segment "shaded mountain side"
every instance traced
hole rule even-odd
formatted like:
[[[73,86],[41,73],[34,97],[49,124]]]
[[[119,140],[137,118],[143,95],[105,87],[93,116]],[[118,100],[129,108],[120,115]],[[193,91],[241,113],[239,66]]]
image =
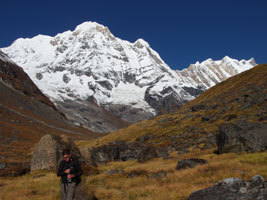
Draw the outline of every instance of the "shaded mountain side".
[[[248,71],[242,73],[226,80],[211,88],[192,101],[183,106],[174,114],[163,115],[150,120],[145,120],[101,138],[86,144],[89,147],[106,144],[115,140],[119,139],[127,141],[142,141],[155,146],[164,146],[169,148],[169,150],[177,150],[183,152],[195,149],[204,149],[216,147],[215,136],[219,126],[227,123],[231,123],[239,125],[249,124],[255,126],[267,123],[267,64],[261,64]]]
[[[22,68],[17,66],[15,63],[9,62],[5,62],[4,60],[0,59],[0,69],[1,77],[2,81],[6,83],[11,85],[14,89],[19,91],[30,97],[33,97],[39,101],[47,105],[56,110],[55,106],[53,104],[39,89],[33,82],[29,77],[23,70]],[[0,54],[1,52],[3,56],[3,54],[1,51]]]
[[[0,170],[0,175],[7,175],[23,173],[29,164],[31,159],[32,149],[44,134],[50,134],[67,135],[72,137],[75,139],[89,139],[100,136],[102,134],[97,134],[81,127],[75,126],[66,120],[65,115],[58,111],[45,95],[43,94],[23,71],[22,69],[6,58],[1,53],[0,58],[0,155],[2,159],[1,162],[7,164],[7,168],[4,170]]]

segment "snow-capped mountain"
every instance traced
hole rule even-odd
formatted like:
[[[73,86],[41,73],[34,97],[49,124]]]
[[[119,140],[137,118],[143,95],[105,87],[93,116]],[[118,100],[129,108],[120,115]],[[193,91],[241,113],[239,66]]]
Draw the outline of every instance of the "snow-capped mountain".
[[[249,61],[243,60],[239,61],[235,59],[231,59],[230,57],[226,56],[221,60],[215,61],[211,60],[213,59],[208,59],[202,62],[203,63],[196,62],[195,64],[191,64],[188,69],[184,69],[181,71],[177,71],[177,73],[181,80],[185,83],[189,83],[200,86],[201,87],[207,89],[213,86],[222,81],[223,81],[232,76],[247,70],[251,68],[256,65],[255,61],[252,57]]]
[[[57,106],[60,110],[67,114],[68,118],[97,131],[112,131],[120,127],[118,125],[114,126],[114,121],[103,120],[103,116],[107,116],[106,112],[108,112],[109,119],[117,117],[131,123],[151,117],[163,111],[172,112],[176,108],[193,99],[206,89],[227,78],[240,72],[255,66],[254,59],[238,61],[227,57],[220,61],[207,60],[201,63],[197,63],[181,71],[173,71],[142,38],[133,43],[115,37],[108,28],[94,22],[86,22],[76,27],[75,31],[67,31],[54,37],[39,35],[30,39],[18,39],[9,47],[1,49],[14,61],[22,66],[36,84]],[[116,118],[116,123],[121,124]]]

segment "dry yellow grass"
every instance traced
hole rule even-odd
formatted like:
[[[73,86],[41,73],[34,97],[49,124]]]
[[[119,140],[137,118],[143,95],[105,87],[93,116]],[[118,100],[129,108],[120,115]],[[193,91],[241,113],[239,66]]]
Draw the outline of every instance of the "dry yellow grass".
[[[30,174],[23,176],[14,178],[10,177],[1,177],[0,180],[0,199],[3,200],[24,200],[28,199],[35,200],[55,200],[60,199],[59,192],[59,178],[55,176],[57,175],[55,173],[47,172],[38,172],[40,173],[36,173],[29,175]]]
[[[176,151],[172,153],[172,159],[164,160],[161,158],[154,159],[144,163],[138,163],[137,161],[117,162],[112,162],[98,168],[99,174],[91,176],[84,176],[82,181],[87,192],[93,191],[98,199],[135,200],[135,199],[148,200],[152,199],[155,200],[185,200],[193,191],[210,186],[215,182],[231,177],[237,177],[248,180],[257,173],[267,179],[267,152],[244,154],[229,154],[217,155],[212,153],[214,149],[202,151],[192,148],[190,153],[182,155],[178,155]],[[245,93],[254,91],[253,87],[248,91],[245,89],[250,88],[246,84],[247,81],[252,86],[257,85],[266,91],[266,74],[267,64],[256,67],[253,74],[246,72],[230,79],[226,82],[222,83],[206,92],[198,98],[183,107],[176,114],[160,116],[152,120],[146,120],[101,138],[90,141],[80,141],[77,143],[79,147],[85,147],[89,148],[106,144],[117,139],[128,141],[133,141],[140,136],[149,135],[157,136],[154,139],[147,141],[153,145],[168,145],[169,140],[164,138],[174,135],[178,136],[179,141],[186,142],[190,139],[197,139],[202,136],[201,133],[197,134],[192,134],[191,127],[195,128],[194,131],[204,131],[203,135],[210,132],[214,133],[219,125],[225,122],[227,117],[233,115],[238,117],[230,122],[232,122],[245,116],[252,121],[257,121],[259,117],[256,116],[258,109],[264,106],[259,104],[254,104],[246,109],[241,110],[235,95],[243,97]],[[46,199],[59,199],[59,180],[54,173],[43,173],[46,175],[38,178],[34,175],[28,175],[17,178],[0,178],[0,199],[6,200],[15,199],[29,199],[33,200]],[[179,159],[196,158],[196,157],[205,159],[210,163],[195,168],[176,171],[175,167]],[[131,178],[126,177],[133,170],[143,170],[149,174],[163,170],[168,172],[167,176],[161,179],[149,178],[145,175],[138,176]],[[218,109],[198,110],[194,112],[188,112],[192,106],[204,102],[206,106],[207,100],[210,105],[218,104]],[[207,115],[215,115],[217,119],[211,122],[202,121],[201,118]],[[124,174],[119,174],[107,175],[107,171],[113,169],[120,169],[124,170]],[[230,109],[225,113],[221,112],[219,109],[224,107],[223,103],[228,104]],[[244,94],[238,92],[244,90],[246,90]],[[266,123],[266,119],[259,123]],[[228,89],[239,88],[232,91]]]
[[[212,149],[205,151],[197,151],[182,155],[177,155],[177,151],[172,153],[172,159],[165,160],[161,158],[154,159],[144,163],[138,163],[137,161],[117,162],[112,162],[99,167],[99,174],[91,176],[83,176],[84,189],[89,193],[93,191],[98,199],[103,200],[109,199],[122,200],[151,200],[149,199],[158,200],[184,200],[194,191],[210,186],[214,183],[226,178],[233,177],[239,177],[248,180],[256,174],[262,175],[266,180],[267,176],[267,170],[266,166],[267,162],[267,152],[247,154],[229,154],[217,155],[212,153]],[[38,172],[15,178],[0,177],[0,200],[7,200],[14,199],[19,200],[55,200],[60,199],[59,192],[59,179],[54,172]],[[175,167],[179,159],[196,158],[208,159],[208,164],[196,167],[192,169],[188,169],[177,171]],[[149,174],[163,170],[168,172],[167,176],[161,179],[149,178],[145,174],[128,179],[127,175],[134,170],[144,170]],[[107,171],[112,169],[120,169],[124,170],[124,174],[116,173],[118,174],[107,175]]]
[[[266,157],[267,153],[243,154],[231,154],[217,155],[209,151],[204,152],[198,151],[192,153],[181,155],[176,158],[167,160],[159,159],[155,159],[145,163],[139,163],[135,161],[123,162],[115,162],[109,163],[105,166],[100,167],[101,174],[87,178],[86,187],[95,191],[96,196],[100,199],[127,199],[131,200],[136,199],[156,199],[160,200],[169,199],[182,200],[187,198],[193,191],[210,186],[214,183],[226,178],[233,177],[239,177],[248,180],[254,175],[257,174],[267,177],[267,170],[261,157]],[[209,164],[190,169],[177,171],[175,169],[178,159],[192,158],[195,157],[203,158],[208,160]],[[127,178],[127,174],[134,170],[144,170],[148,173],[158,172],[158,171],[163,170],[168,172],[167,177],[160,179],[149,178],[145,175],[132,178]],[[111,169],[124,169],[124,174],[116,174],[108,176],[106,172]]]

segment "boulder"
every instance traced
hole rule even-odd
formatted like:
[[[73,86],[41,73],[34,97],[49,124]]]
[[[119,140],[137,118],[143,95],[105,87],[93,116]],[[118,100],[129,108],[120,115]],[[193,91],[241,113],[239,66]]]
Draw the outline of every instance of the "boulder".
[[[263,151],[267,149],[267,124],[250,123],[245,121],[240,121],[235,124],[234,124],[230,122],[220,125],[217,132],[216,138],[216,142],[218,149],[218,153],[227,153],[232,152],[236,153],[243,152],[254,152]]]
[[[189,168],[193,168],[198,165],[201,165],[209,163],[206,160],[197,158],[190,158],[192,159],[180,160],[179,160],[175,169],[178,170]]]
[[[267,182],[264,181],[263,177],[256,175],[248,182],[244,182],[242,179],[238,178],[229,178],[219,182],[215,184],[211,187],[201,190],[193,192],[187,199],[188,200],[232,200],[236,199],[249,200],[263,200],[267,199]]]
[[[160,157],[164,156],[164,157],[168,156],[167,150],[161,149],[139,142],[129,142],[127,143],[123,141],[118,140],[116,141],[111,143],[100,147],[94,148],[90,150],[90,153],[86,154],[91,157],[86,159],[86,161],[90,159],[92,164],[96,166],[98,164],[104,164],[108,162],[114,161],[118,161],[137,160],[140,162],[143,162],[149,160],[153,158]]]
[[[5,163],[0,163],[0,170],[3,170],[7,168],[7,164]]]
[[[31,164],[31,170],[56,170],[60,161],[62,160],[62,153],[64,149],[70,149],[72,153],[73,157],[77,158],[82,164],[84,161],[79,150],[71,138],[65,136],[51,135],[46,135],[41,138],[39,142],[35,148]]]
[[[112,169],[107,171],[107,175],[110,176],[114,174],[123,174],[124,172],[124,170],[122,169]]]

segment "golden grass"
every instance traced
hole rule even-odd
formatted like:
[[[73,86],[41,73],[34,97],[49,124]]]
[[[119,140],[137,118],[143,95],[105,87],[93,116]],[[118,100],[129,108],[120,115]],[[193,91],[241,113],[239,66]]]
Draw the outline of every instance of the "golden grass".
[[[199,152],[201,151],[182,155],[174,159],[165,160],[161,159],[157,159],[141,164],[135,161],[125,162],[116,162],[110,163],[105,166],[101,167],[101,172],[99,175],[87,178],[87,187],[93,189],[96,195],[100,199],[182,199],[186,199],[193,191],[210,186],[214,183],[226,178],[233,177],[239,177],[248,180],[254,175],[257,174],[267,177],[267,170],[262,163],[256,162],[255,164],[253,161],[254,154],[239,154],[241,155],[233,154],[216,155],[209,152]],[[208,160],[209,164],[190,169],[176,171],[175,168],[178,159],[189,158],[193,157],[200,157]],[[139,176],[132,178],[127,178],[127,175],[133,170],[144,170],[151,173],[163,170],[168,172],[167,178],[159,179],[151,179],[146,176]],[[105,175],[108,169],[124,169],[124,174],[116,174],[109,176]],[[256,153],[256,157],[261,156],[266,157],[267,153]],[[242,161],[249,155],[251,163]]]
[[[119,130],[104,137],[89,141],[81,141],[77,143],[79,147],[85,147],[90,148],[107,144],[118,139],[126,141],[134,141],[141,136],[150,135],[156,136],[148,141],[151,145],[160,146],[169,146],[174,140],[165,138],[176,135],[183,144],[188,143],[189,139],[197,139],[205,136],[210,133],[214,135],[221,124],[228,122],[234,123],[238,120],[246,118],[248,122],[267,123],[267,120],[259,121],[258,113],[260,109],[262,112],[266,111],[266,102],[254,103],[253,96],[266,93],[267,73],[267,65],[263,64],[255,67],[251,70],[242,73],[229,79],[224,82],[220,83],[206,91],[197,98],[178,109],[176,113],[170,114],[162,115],[150,120],[145,120],[132,125],[126,128]],[[207,106],[203,109],[199,109],[192,112],[191,108],[196,105],[202,105]],[[203,121],[202,118],[208,116],[213,116],[212,120]],[[246,103],[246,101],[253,102],[248,107],[242,108]],[[261,88],[261,90],[257,92],[255,88]],[[232,116],[236,116],[231,119],[228,118]],[[206,140],[200,146],[205,144]],[[248,98],[244,97],[248,94]],[[226,112],[222,110],[227,109]]]
[[[19,200],[24,200],[28,199],[35,200],[55,200],[60,199],[59,190],[59,178],[55,176],[57,175],[55,173],[47,172],[39,172],[41,173],[36,173],[29,175],[30,174],[23,176],[14,178],[10,177],[1,177],[0,180],[0,184],[2,185],[0,188],[0,199],[3,200],[12,200],[10,199]]]
[[[142,163],[136,161],[118,162],[112,162],[98,168],[99,173],[92,176],[83,176],[84,188],[89,192],[93,191],[98,199],[134,200],[136,199],[151,200],[162,200],[167,199],[184,200],[194,191],[210,186],[214,183],[226,178],[233,177],[237,177],[242,178],[247,181],[256,174],[262,175],[266,180],[267,176],[267,152],[244,154],[236,154],[232,153],[228,154],[218,155],[212,153],[214,149],[210,150],[195,150],[192,145],[190,154],[178,155],[177,152],[172,153],[172,159],[164,160],[161,158]],[[201,137],[208,133],[214,133],[220,124],[225,123],[227,118],[232,115],[238,116],[230,121],[233,122],[245,116],[249,121],[253,122],[258,120],[257,113],[264,105],[256,104],[244,109],[240,109],[239,102],[235,99],[241,97],[246,93],[254,92],[253,86],[255,85],[263,88],[263,94],[266,93],[266,73],[267,65],[260,65],[251,72],[245,72],[235,77],[229,79],[225,82],[221,83],[207,91],[203,95],[182,107],[177,113],[160,116],[152,120],[145,120],[98,139],[89,141],[78,141],[76,146],[90,148],[106,144],[117,139],[128,141],[135,141],[139,136],[152,135],[156,137],[148,141],[148,143],[156,146],[167,145],[173,140],[165,138],[176,135],[178,140],[185,143],[191,139],[196,142]],[[6,200],[15,199],[29,199],[33,200],[46,199],[59,199],[59,180],[54,173],[44,173],[45,175],[38,178],[33,174],[15,178],[0,178],[0,199]],[[195,158],[196,157],[206,159],[210,163],[195,168],[176,171],[175,167],[179,159]],[[137,176],[133,178],[127,178],[127,175],[134,170],[144,170],[149,174],[163,170],[168,172],[167,176],[161,179],[148,178],[146,175]],[[218,104],[218,109],[198,110],[194,112],[190,111],[191,106],[201,103],[208,105],[214,105]],[[107,171],[112,169],[123,169],[125,173],[119,174],[107,175]],[[213,115],[217,118],[212,121],[202,121],[202,117],[207,115]],[[228,112],[224,113],[220,110],[227,105],[230,108]],[[244,89],[245,93],[239,93]],[[266,123],[266,120],[259,123]]]
[[[237,177],[242,178],[247,181],[253,176],[257,174],[262,175],[266,180],[267,176],[267,171],[266,164],[267,152],[244,154],[236,154],[232,153],[220,155],[213,154],[211,149],[205,151],[197,151],[186,154],[180,155],[175,152],[171,153],[172,158],[165,160],[161,158],[154,159],[143,163],[138,163],[137,161],[117,162],[112,162],[99,167],[99,174],[91,176],[83,176],[83,187],[89,194],[93,191],[98,199],[132,200],[138,199],[145,200],[175,200],[185,200],[193,191],[208,187],[214,183],[226,178],[233,177]],[[59,192],[59,179],[54,172],[36,172],[35,173],[15,178],[0,178],[0,200],[7,200],[13,199],[24,200],[29,199],[34,200],[55,200],[60,199]],[[199,166],[192,169],[186,169],[178,171],[174,169],[179,159],[200,158],[206,159],[209,163],[205,165]],[[143,170],[150,174],[163,170],[168,172],[167,176],[161,179],[149,178],[145,175],[138,176],[128,179],[127,175],[134,170]],[[124,170],[124,174],[116,173],[118,174],[107,175],[107,171],[112,169],[120,169]]]

